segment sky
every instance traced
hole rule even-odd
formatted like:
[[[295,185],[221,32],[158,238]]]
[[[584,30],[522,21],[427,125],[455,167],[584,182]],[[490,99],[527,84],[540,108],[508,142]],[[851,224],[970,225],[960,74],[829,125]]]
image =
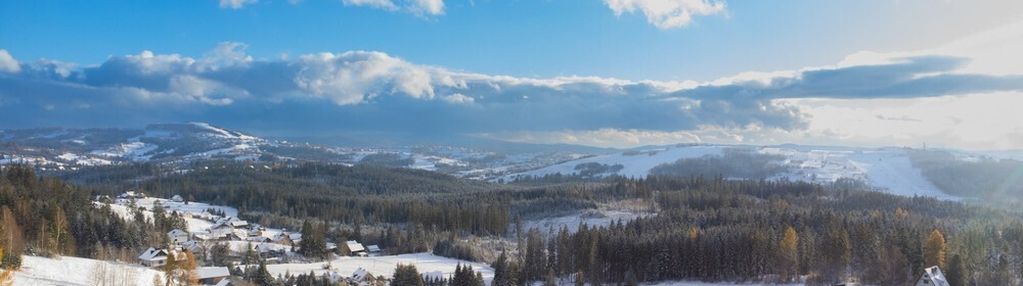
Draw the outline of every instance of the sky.
[[[92,1],[37,1],[0,1],[0,128],[65,127],[140,127],[153,122],[203,121],[264,135],[301,136],[374,131],[423,136],[466,135],[529,143],[563,143],[615,147],[678,143],[797,144],[876,146],[930,146],[988,150],[1023,149],[1023,115],[1014,108],[1023,104],[1023,2],[942,0],[856,1],[617,0],[326,0]]]

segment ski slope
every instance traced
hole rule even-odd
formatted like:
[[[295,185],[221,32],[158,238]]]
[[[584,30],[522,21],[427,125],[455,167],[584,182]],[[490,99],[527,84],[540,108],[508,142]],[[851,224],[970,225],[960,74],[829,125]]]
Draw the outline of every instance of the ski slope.
[[[947,200],[959,199],[942,192],[922,175],[919,169],[913,166],[906,149],[898,148],[880,148],[876,149],[785,145],[760,147],[746,146],[711,145],[679,145],[635,150],[568,161],[538,169],[525,172],[507,175],[503,178],[508,181],[521,176],[533,176],[537,177],[560,173],[566,175],[577,174],[576,166],[585,163],[597,163],[607,165],[621,164],[623,168],[615,174],[633,178],[641,178],[647,176],[652,168],[662,164],[671,163],[680,159],[695,158],[705,156],[720,156],[726,148],[754,148],[757,153],[779,155],[784,159],[777,163],[788,167],[789,171],[774,178],[823,183],[830,183],[843,178],[862,180],[881,191],[893,194],[907,196],[924,196]]]

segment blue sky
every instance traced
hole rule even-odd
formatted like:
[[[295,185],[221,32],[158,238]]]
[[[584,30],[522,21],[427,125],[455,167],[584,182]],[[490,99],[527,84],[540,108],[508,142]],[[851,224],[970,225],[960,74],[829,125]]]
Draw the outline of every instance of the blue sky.
[[[989,124],[990,107],[1003,106],[1018,94],[1019,56],[1007,51],[1019,46],[1023,1],[881,1],[515,0],[511,1],[395,0],[54,1],[0,1],[0,109],[15,117],[0,128],[52,126],[101,127],[169,121],[200,120],[270,134],[380,130],[403,132],[422,130],[478,135],[518,141],[616,146],[686,142],[774,143],[819,143],[869,145],[913,145],[919,139],[955,147],[992,149],[1023,148],[1023,126],[1013,125],[979,134],[970,126]],[[882,118],[906,118],[918,119],[899,121],[921,134],[892,134],[898,130],[862,126],[888,125]],[[943,108],[959,116],[951,120],[925,111]],[[1017,119],[1007,112],[994,116],[1001,122]],[[429,127],[414,126],[420,118],[429,118]],[[974,109],[955,108],[965,102],[975,103]]]
[[[772,71],[833,63],[856,51],[916,50],[1011,20],[1021,9],[988,9],[982,18],[968,13],[981,5],[936,1],[728,1],[723,13],[697,17],[688,27],[657,29],[638,13],[616,15],[602,0],[558,1],[539,0],[493,1],[447,1],[442,15],[419,15],[343,4],[341,0],[308,0],[295,4],[282,0],[262,0],[238,9],[222,8],[214,1],[6,1],[0,4],[0,41],[5,49],[23,59],[52,58],[86,64],[98,64],[111,55],[133,54],[142,50],[198,56],[224,40],[249,44],[249,53],[258,58],[276,58],[285,53],[293,55],[327,51],[368,50],[387,52],[413,62],[484,73],[544,77],[563,75],[579,75],[639,79],[676,80],[709,80],[749,70]],[[936,30],[935,21],[946,22]]]

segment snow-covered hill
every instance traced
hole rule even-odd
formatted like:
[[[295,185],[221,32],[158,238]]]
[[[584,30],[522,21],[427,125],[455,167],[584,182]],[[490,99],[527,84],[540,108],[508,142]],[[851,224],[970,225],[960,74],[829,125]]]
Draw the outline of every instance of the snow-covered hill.
[[[612,168],[599,176],[618,175],[636,178],[647,176],[654,167],[684,159],[708,156],[720,156],[726,149],[735,148],[753,149],[755,153],[773,155],[783,158],[776,163],[785,166],[787,171],[775,177],[796,180],[829,183],[844,178],[861,180],[884,191],[896,194],[910,196],[916,195],[933,197],[943,199],[955,199],[955,197],[944,194],[924,177],[911,163],[906,148],[859,148],[825,147],[785,145],[759,147],[724,145],[676,145],[670,146],[643,148],[612,154],[589,157],[565,162],[533,170],[504,176],[504,180],[511,180],[518,177],[541,176],[560,173],[564,175],[579,174],[582,164],[593,163],[609,166],[621,165],[621,168]]]
[[[25,255],[23,259],[22,266],[14,275],[13,285],[20,286],[79,285],[97,285],[99,281],[106,281],[112,285],[153,285],[154,276],[163,276],[161,271],[136,265],[74,257],[67,257],[49,258]]]
[[[0,130],[0,164],[27,164],[51,171],[76,170],[82,167],[147,162],[185,166],[189,163],[204,160],[227,160],[261,162],[319,162],[337,164],[374,164],[436,171],[468,178],[487,179],[508,173],[532,169],[584,156],[571,147],[563,150],[548,146],[544,148],[505,148],[513,151],[497,151],[473,147],[433,145],[394,147],[340,147],[258,137],[201,122],[175,124],[153,124],[141,129],[67,129],[63,128]]]

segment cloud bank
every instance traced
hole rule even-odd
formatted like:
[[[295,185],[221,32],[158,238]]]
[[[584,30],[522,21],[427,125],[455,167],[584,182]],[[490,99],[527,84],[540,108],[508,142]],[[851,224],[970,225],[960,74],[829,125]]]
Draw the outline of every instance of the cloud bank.
[[[83,66],[51,60],[19,61],[0,49],[0,111],[7,115],[0,128],[17,128],[51,126],[80,127],[132,127],[154,122],[209,121],[226,126],[254,130],[317,133],[374,131],[432,135],[481,134],[485,136],[608,145],[611,138],[641,142],[681,141],[702,142],[728,140],[744,142],[753,133],[792,136],[808,129],[814,118],[799,99],[858,100],[932,98],[966,94],[1023,91],[1023,77],[1016,75],[988,75],[957,72],[968,59],[943,56],[914,56],[877,64],[818,68],[779,73],[751,73],[709,82],[628,80],[596,77],[534,78],[481,74],[412,63],[385,53],[370,51],[323,52],[276,60],[255,59],[247,54],[243,43],[224,42],[199,58],[143,51],[137,54],[114,56],[99,65]],[[871,119],[898,115],[870,114]]]
[[[443,0],[356,0],[341,0],[347,6],[358,6],[374,8],[390,11],[399,11],[408,12],[416,15],[425,16],[443,15],[445,6]]]
[[[219,7],[226,9],[236,9],[234,10],[240,9],[246,6],[251,4],[255,4],[258,0],[219,0]]]
[[[648,22],[658,28],[663,29],[679,28],[687,26],[692,22],[694,16],[707,16],[722,13],[726,11],[726,7],[725,3],[712,0],[604,0],[605,4],[618,16],[628,13],[640,12],[646,17]]]

